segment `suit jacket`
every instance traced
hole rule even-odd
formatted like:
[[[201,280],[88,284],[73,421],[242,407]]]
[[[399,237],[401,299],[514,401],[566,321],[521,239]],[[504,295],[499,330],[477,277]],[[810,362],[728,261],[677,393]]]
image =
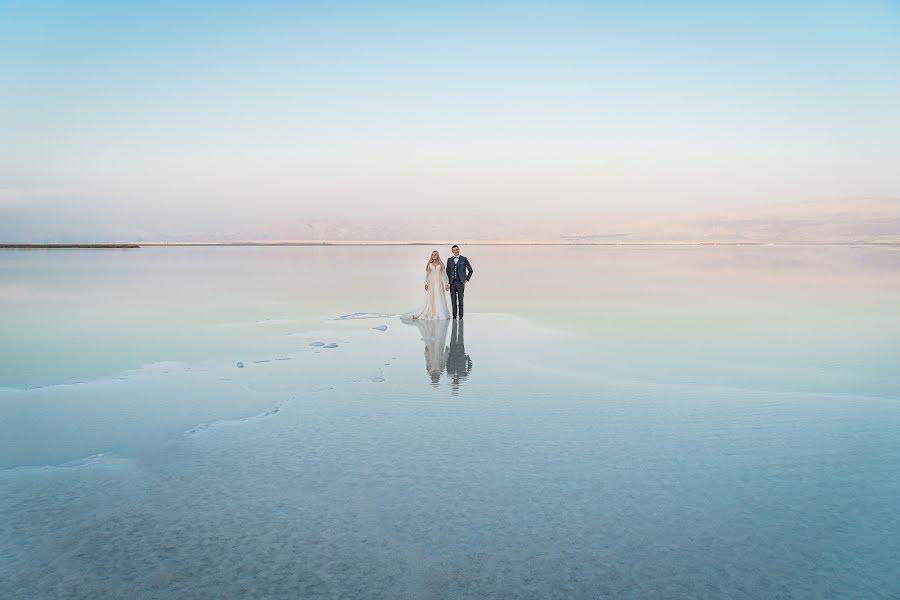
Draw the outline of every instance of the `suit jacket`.
[[[469,280],[474,272],[474,270],[465,256],[459,255],[456,267],[456,280],[463,284]],[[447,261],[447,267],[446,269],[449,281],[452,283],[454,281],[453,262],[454,257],[451,256]]]

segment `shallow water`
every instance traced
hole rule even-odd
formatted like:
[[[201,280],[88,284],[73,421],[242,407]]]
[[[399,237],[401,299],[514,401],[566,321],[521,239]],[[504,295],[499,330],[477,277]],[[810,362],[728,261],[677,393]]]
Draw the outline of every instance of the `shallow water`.
[[[7,251],[0,255],[0,598],[335,598],[623,598],[898,597],[900,590],[900,411],[900,249],[847,247],[473,247],[464,248],[476,271],[468,290],[465,322],[405,323],[394,316],[419,304],[421,275],[430,247],[149,248],[124,251]]]

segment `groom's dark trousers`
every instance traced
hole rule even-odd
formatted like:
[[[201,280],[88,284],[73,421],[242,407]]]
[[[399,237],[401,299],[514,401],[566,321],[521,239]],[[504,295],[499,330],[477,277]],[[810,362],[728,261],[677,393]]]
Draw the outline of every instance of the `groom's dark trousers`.
[[[450,289],[452,312],[453,318],[463,318],[464,303],[465,281],[455,280],[450,283]]]

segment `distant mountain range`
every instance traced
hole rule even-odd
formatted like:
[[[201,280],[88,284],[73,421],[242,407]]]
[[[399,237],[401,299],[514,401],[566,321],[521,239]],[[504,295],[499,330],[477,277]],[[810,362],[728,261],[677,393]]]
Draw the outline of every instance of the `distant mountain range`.
[[[611,219],[606,222],[594,220],[583,222],[566,239],[590,241],[700,243],[752,243],[793,244],[822,243],[871,243],[900,241],[900,199],[875,201],[865,200],[792,204],[740,210],[722,211],[660,217],[625,217],[620,220]]]
[[[319,241],[529,241],[572,243],[746,243],[779,244],[900,242],[900,199],[894,200],[864,200],[795,204],[752,209],[669,215],[603,214],[566,218],[519,217],[501,218],[469,214],[453,220],[442,219],[297,220],[240,234],[240,239],[266,241],[312,240]]]
[[[353,219],[294,219],[262,227],[227,230],[192,229],[177,223],[152,229],[139,229],[126,222],[97,232],[83,223],[55,227],[48,223],[38,232],[5,231],[0,243],[108,243],[113,242],[162,243],[297,242],[467,242],[626,243],[735,244],[900,243],[900,202],[899,198],[883,200],[867,199],[789,204],[759,208],[672,214],[607,213],[563,218],[516,216],[506,217],[484,216],[473,212],[457,215],[451,222],[446,216],[417,218],[384,216],[379,218]]]

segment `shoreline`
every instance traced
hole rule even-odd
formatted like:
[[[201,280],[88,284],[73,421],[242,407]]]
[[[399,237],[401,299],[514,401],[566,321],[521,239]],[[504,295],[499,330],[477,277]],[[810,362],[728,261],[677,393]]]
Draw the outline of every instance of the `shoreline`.
[[[310,247],[415,246],[448,245],[455,242],[449,241],[341,241],[291,241],[181,242],[87,243],[18,244],[0,243],[0,249],[136,249],[148,247],[283,247],[287,246]],[[468,246],[592,246],[615,247],[703,247],[717,246],[736,247],[900,247],[900,241],[820,242],[793,243],[749,242],[602,242],[580,241],[561,242],[541,241],[474,241],[464,240],[455,243]]]
[[[0,244],[0,249],[125,249],[140,248],[141,245],[134,243],[119,243],[117,244]]]

